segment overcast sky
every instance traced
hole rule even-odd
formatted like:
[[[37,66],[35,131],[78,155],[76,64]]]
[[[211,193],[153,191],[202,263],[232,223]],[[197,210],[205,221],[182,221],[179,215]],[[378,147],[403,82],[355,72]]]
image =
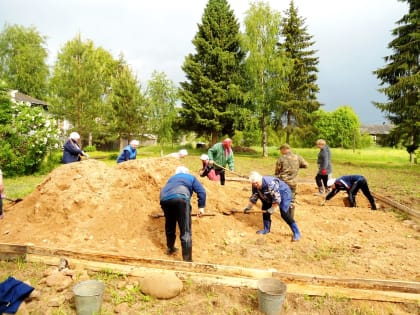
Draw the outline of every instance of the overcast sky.
[[[50,55],[48,63],[53,64],[58,52],[66,42],[73,39],[79,31],[83,40],[89,39],[113,54],[116,59],[121,52],[145,88],[153,70],[163,72],[176,84],[186,79],[181,67],[187,54],[196,52],[191,42],[198,29],[207,0],[4,0],[0,0],[0,25],[2,30],[5,23],[22,25],[26,27],[35,26],[42,35],[47,36],[47,44]],[[359,116],[362,123],[379,124],[385,121],[381,112],[372,105],[372,101],[385,101],[384,96],[378,92],[379,82],[371,72],[385,65],[383,58],[392,53],[387,47],[392,38],[391,31],[396,27],[396,23],[408,10],[408,4],[395,0],[294,0],[300,16],[306,19],[305,24],[315,43],[314,48],[320,61],[318,67],[319,101],[324,104],[323,110],[330,111],[342,105],[350,105]],[[228,0],[241,27],[250,2],[246,0]],[[288,8],[290,0],[269,0],[270,7],[282,13]]]

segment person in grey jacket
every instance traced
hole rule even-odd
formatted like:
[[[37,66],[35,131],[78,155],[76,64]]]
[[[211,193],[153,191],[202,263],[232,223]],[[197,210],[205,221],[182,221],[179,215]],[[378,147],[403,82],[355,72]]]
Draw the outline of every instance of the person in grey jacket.
[[[325,139],[320,139],[315,142],[317,146],[320,150],[318,154],[317,165],[318,163],[318,171],[315,180],[318,188],[319,194],[329,193],[329,189],[327,183],[328,179],[332,176],[331,153],[329,148],[326,143]]]
[[[206,192],[203,186],[193,175],[189,174],[189,170],[184,166],[180,166],[176,168],[175,175],[173,175],[162,189],[160,193],[160,204],[165,216],[165,229],[167,245],[167,254],[172,255],[178,251],[174,246],[176,238],[176,223],[179,227],[183,261],[192,262],[192,241],[191,218],[191,207],[190,200],[194,191],[197,195],[199,212],[198,216],[204,215],[204,210],[206,203]]]

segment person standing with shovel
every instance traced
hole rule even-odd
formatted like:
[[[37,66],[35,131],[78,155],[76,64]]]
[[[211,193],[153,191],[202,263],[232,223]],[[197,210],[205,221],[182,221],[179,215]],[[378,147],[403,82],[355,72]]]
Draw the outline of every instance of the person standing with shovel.
[[[244,213],[248,213],[260,198],[262,204],[263,216],[263,222],[264,228],[257,231],[257,234],[265,234],[270,233],[271,225],[271,214],[273,214],[277,208],[279,208],[282,219],[287,223],[293,232],[292,241],[300,241],[301,235],[297,225],[293,218],[290,216],[289,209],[292,198],[292,193],[289,186],[278,178],[271,176],[263,176],[254,171],[250,175],[249,179],[252,185],[252,195],[249,200],[249,204],[244,209]]]
[[[216,174],[220,176],[220,181],[221,185],[225,185],[225,168],[227,164],[229,169],[232,173],[234,170],[234,157],[232,149],[232,141],[229,137],[222,141],[224,142],[214,144],[208,151],[209,165],[214,167]]]

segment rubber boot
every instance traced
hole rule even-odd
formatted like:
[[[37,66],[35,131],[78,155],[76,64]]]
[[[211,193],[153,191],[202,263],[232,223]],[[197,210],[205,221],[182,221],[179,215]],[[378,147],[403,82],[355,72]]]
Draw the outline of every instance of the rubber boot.
[[[188,262],[192,262],[192,248],[190,247],[188,248],[182,248],[182,254],[183,260]]]
[[[290,216],[293,220],[294,219],[295,209],[295,208],[294,204],[291,204],[288,211],[289,211]]]
[[[269,220],[263,220],[264,228],[263,230],[259,230],[255,233],[260,234],[266,234],[270,232],[271,226],[271,221]]]
[[[377,207],[375,203],[374,202],[371,206],[371,210],[377,210]]]
[[[294,242],[295,241],[299,241],[301,237],[300,232],[296,223],[295,222],[290,225],[290,226],[293,232],[293,233],[292,241]]]

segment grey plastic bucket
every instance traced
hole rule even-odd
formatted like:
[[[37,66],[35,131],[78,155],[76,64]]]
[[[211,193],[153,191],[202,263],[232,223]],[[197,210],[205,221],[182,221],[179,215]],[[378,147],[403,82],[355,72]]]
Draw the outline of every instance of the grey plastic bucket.
[[[99,314],[101,307],[103,295],[105,287],[104,283],[100,281],[96,280],[86,280],[88,281],[83,281],[77,284],[73,287],[73,292],[75,296],[75,301],[76,311],[77,315],[86,315]]]
[[[274,278],[263,278],[258,281],[257,285],[258,289],[258,293],[259,311],[267,315],[278,315],[281,313],[282,305],[284,301],[286,294],[287,288],[286,284],[279,280]]]

